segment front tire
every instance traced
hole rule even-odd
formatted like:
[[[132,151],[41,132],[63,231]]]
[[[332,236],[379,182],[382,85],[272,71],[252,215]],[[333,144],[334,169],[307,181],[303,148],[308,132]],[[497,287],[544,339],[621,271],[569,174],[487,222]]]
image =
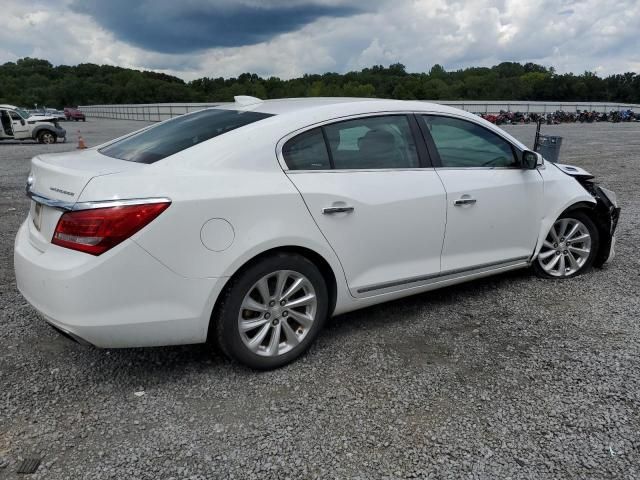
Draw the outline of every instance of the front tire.
[[[227,356],[251,368],[262,370],[274,369],[289,363],[305,352],[313,342],[322,328],[328,315],[328,290],[322,274],[312,262],[303,256],[285,253],[279,253],[262,259],[239,273],[224,290],[212,317],[209,338]]]
[[[57,137],[54,133],[47,130],[44,130],[38,134],[38,142],[44,144],[52,144],[56,143],[57,139]]]
[[[533,264],[534,273],[543,278],[565,279],[574,277],[588,271],[592,266],[599,247],[599,233],[597,227],[588,215],[580,211],[565,213],[553,224],[545,239],[542,247]]]

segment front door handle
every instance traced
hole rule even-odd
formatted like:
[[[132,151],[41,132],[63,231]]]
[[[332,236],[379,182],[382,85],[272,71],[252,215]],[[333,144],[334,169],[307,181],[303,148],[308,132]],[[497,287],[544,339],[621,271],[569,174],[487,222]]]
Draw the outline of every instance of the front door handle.
[[[476,203],[476,199],[472,198],[460,198],[454,202],[454,205],[457,206],[472,205]]]
[[[354,211],[354,207],[348,206],[341,206],[337,207],[330,207],[324,208],[322,209],[322,213],[326,215],[327,214],[346,213],[350,213]]]

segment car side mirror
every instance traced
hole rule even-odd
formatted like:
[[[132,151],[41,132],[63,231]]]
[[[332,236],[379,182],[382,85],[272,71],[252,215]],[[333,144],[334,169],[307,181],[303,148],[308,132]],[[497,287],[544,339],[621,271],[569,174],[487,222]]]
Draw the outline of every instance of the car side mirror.
[[[539,153],[527,150],[524,150],[522,157],[522,168],[531,170],[535,169],[539,166],[543,165],[544,161],[543,157]]]
[[[22,119],[20,121],[22,126],[23,125],[24,126],[25,125],[25,121],[26,120]]]

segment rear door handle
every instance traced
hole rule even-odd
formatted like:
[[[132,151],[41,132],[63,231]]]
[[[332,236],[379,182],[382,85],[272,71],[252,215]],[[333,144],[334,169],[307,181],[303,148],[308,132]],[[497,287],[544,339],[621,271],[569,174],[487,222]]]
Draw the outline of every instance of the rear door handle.
[[[324,208],[322,209],[322,213],[326,215],[328,214],[345,213],[350,213],[354,211],[354,207],[348,206],[342,206],[338,207],[330,207]]]
[[[472,205],[476,203],[476,199],[470,198],[460,198],[454,202],[454,205],[457,206]]]

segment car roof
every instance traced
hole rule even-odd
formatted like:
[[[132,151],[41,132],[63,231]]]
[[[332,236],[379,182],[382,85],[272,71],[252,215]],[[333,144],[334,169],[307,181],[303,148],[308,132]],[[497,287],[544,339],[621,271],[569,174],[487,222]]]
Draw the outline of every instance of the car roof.
[[[460,110],[438,104],[428,102],[369,98],[345,97],[302,97],[300,98],[288,98],[267,100],[253,99],[256,101],[249,103],[241,103],[237,102],[220,105],[215,108],[222,108],[238,110],[247,110],[276,115],[326,110],[328,106],[332,110],[342,107],[347,110],[358,110],[363,112],[372,111],[406,111],[411,110],[439,112],[461,112]]]
[[[527,148],[524,144],[500,128],[476,115],[460,109],[430,102],[414,100],[399,100],[368,98],[330,97],[314,97],[262,100],[252,97],[236,97],[236,102],[218,105],[214,108],[242,111],[251,111],[275,115],[272,121],[280,123],[293,130],[321,122],[355,115],[396,112],[419,112],[451,115],[468,119],[480,124],[506,138],[523,149]]]
[[[17,107],[12,105],[6,104],[0,104],[0,108],[15,109],[17,109]]]

